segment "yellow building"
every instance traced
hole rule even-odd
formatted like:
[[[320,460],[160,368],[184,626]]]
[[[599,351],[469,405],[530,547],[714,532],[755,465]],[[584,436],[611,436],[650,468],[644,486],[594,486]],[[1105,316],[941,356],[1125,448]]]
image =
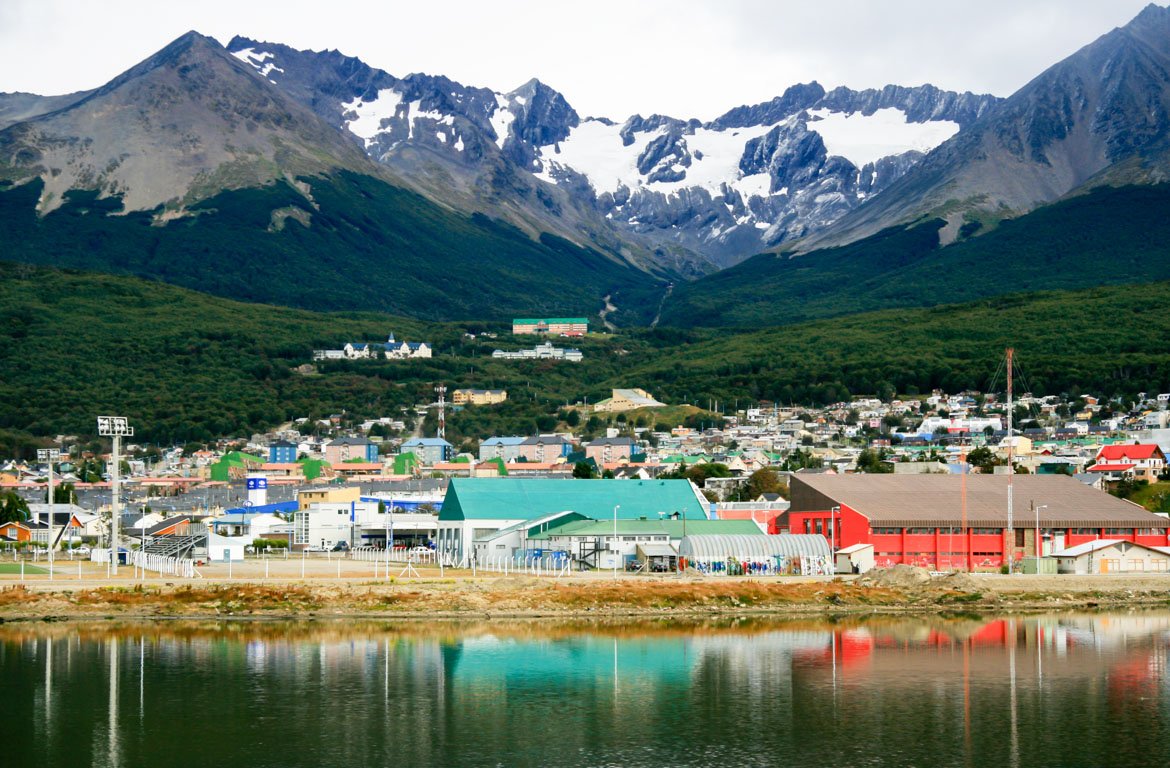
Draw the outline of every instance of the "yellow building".
[[[360,487],[354,486],[350,487],[339,487],[303,490],[299,491],[297,496],[298,504],[298,510],[307,510],[312,504],[321,503],[340,503],[360,501],[361,493]]]
[[[488,405],[500,403],[507,400],[507,391],[505,390],[455,389],[453,395],[453,403],[456,405]]]
[[[660,407],[665,407],[665,404],[656,400],[645,390],[637,388],[630,389],[613,389],[611,397],[598,402],[593,407],[594,412],[622,412],[639,408]]]

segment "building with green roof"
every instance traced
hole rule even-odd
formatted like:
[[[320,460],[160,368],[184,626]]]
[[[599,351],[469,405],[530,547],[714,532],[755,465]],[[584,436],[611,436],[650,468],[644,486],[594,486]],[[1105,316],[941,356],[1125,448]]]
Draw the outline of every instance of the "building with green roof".
[[[657,521],[664,516],[676,515],[689,521],[706,520],[706,503],[688,480],[572,480],[502,477],[498,478],[455,478],[450,482],[439,518],[439,549],[462,561],[473,551],[472,543],[495,531],[559,512],[571,511],[591,520],[619,519],[629,521]]]
[[[583,335],[588,332],[588,319],[583,317],[561,317],[559,318],[525,318],[513,320],[513,335],[520,335],[545,333],[552,334]]]

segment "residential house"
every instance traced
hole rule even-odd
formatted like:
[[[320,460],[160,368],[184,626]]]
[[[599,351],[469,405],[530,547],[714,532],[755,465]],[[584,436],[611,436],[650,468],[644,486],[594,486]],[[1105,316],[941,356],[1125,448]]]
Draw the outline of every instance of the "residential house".
[[[403,443],[400,450],[404,453],[409,452],[414,453],[424,465],[431,465],[452,460],[454,456],[454,447],[443,438],[414,438]]]
[[[496,459],[501,459],[506,463],[513,463],[520,455],[520,446],[526,439],[522,437],[500,437],[494,436],[481,441],[479,448],[479,458],[481,462]]]
[[[573,450],[573,445],[567,436],[556,434],[549,434],[527,438],[519,446],[519,456],[531,462],[552,462],[560,458],[567,457]]]
[[[325,446],[325,460],[332,465],[357,459],[366,462],[379,462],[378,446],[365,437],[342,437],[334,440]]]
[[[288,441],[280,440],[269,445],[269,464],[291,464],[296,462],[298,454],[298,446]]]
[[[592,459],[598,465],[630,459],[634,451],[634,441],[628,437],[607,437],[593,440],[585,446],[585,454],[587,458]]]
[[[456,405],[491,405],[507,401],[507,390],[458,389],[453,391],[452,403]]]
[[[1126,477],[1152,482],[1156,482],[1160,473],[1166,470],[1166,458],[1158,444],[1146,444],[1136,443],[1110,445],[1101,447],[1096,456],[1096,463],[1088,468],[1088,472],[1103,473],[1108,481],[1119,480]]]

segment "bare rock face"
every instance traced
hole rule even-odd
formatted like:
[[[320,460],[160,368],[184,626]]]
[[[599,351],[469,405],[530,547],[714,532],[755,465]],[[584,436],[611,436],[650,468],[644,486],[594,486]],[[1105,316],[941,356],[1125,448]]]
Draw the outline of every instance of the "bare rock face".
[[[1170,168],[1170,9],[1150,5],[1129,24],[1114,30],[1045,71],[1006,100],[998,104],[895,181],[878,199],[842,218],[835,228],[805,243],[806,248],[843,244],[924,215],[944,215],[952,225],[947,231],[955,232],[964,221],[993,220],[1022,214],[1099,183],[1122,184],[1164,181]]]
[[[38,176],[45,184],[38,208],[43,214],[59,206],[67,193],[74,189],[98,190],[102,196],[121,196],[125,211],[148,210],[164,205],[174,209],[226,189],[261,185],[286,175],[365,166],[368,162],[354,141],[332,129],[295,100],[287,97],[229,54],[217,43],[192,31],[104,86],[54,110],[16,123],[0,132],[0,174],[20,182]]]

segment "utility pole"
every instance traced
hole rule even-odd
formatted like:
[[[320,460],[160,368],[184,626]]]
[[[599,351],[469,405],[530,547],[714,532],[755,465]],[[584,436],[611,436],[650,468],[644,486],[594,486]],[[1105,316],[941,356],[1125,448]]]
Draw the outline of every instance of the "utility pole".
[[[129,426],[127,417],[113,416],[97,416],[98,432],[99,436],[110,436],[112,440],[112,460],[113,468],[111,474],[112,487],[111,506],[111,574],[116,576],[118,572],[118,546],[120,515],[120,458],[121,436],[134,436],[134,428]]]

